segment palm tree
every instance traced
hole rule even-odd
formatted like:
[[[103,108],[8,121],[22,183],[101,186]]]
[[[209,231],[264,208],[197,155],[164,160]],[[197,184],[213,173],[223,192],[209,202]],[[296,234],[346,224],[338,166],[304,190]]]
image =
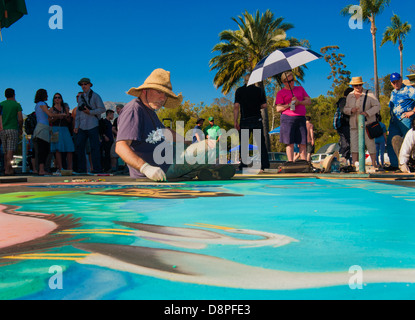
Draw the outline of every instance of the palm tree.
[[[376,16],[383,12],[384,9],[389,5],[391,0],[360,0],[360,6],[362,10],[362,20],[365,22],[370,22],[371,26],[370,30],[372,35],[372,39],[374,62],[374,69],[375,91],[375,95],[379,100],[379,85],[377,65],[377,56],[376,35],[377,29],[375,20]],[[341,14],[345,16],[351,15],[349,8],[354,5],[349,5],[341,10]]]
[[[238,25],[238,30],[228,30],[222,31],[219,35],[221,42],[215,45],[212,52],[219,52],[216,56],[210,60],[211,71],[216,70],[216,74],[214,78],[214,83],[217,88],[222,87],[222,93],[226,95],[239,84],[244,75],[251,72],[259,61],[278,48],[287,47],[296,41],[295,39],[287,39],[285,32],[293,28],[293,24],[283,23],[283,17],[275,19],[274,15],[271,11],[267,10],[264,14],[260,14],[258,10],[254,16],[245,11],[240,17],[231,19]],[[268,150],[270,150],[270,142],[268,134],[269,129],[268,114],[267,110],[263,108],[262,113],[265,139]],[[259,85],[264,88],[264,82]]]
[[[380,45],[381,46],[389,41],[394,44],[399,43],[400,61],[400,73],[403,77],[403,42],[406,36],[411,30],[411,25],[407,22],[403,23],[398,15],[394,14],[391,19],[391,26],[387,27],[383,35],[383,39]]]

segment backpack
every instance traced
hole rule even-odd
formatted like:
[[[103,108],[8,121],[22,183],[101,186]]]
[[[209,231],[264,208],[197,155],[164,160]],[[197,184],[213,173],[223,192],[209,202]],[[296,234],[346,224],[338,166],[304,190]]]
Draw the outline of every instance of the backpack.
[[[32,135],[34,132],[37,122],[36,114],[37,113],[33,112],[32,113],[28,115],[24,122],[24,126],[26,134],[28,135]]]
[[[333,127],[335,130],[339,130],[341,128],[341,124],[343,116],[343,113],[341,112],[339,107],[338,106],[334,115],[333,122]]]
[[[337,104],[337,108],[333,118],[333,127],[335,130],[339,130],[341,128],[343,120],[344,120],[344,115],[341,111],[344,107],[346,103],[346,98],[343,97],[339,99],[339,101],[335,104]]]

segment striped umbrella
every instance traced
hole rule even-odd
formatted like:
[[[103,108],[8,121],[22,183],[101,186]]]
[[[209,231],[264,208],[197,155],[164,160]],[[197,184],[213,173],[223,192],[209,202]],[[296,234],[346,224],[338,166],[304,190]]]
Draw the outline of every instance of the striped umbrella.
[[[263,59],[257,64],[252,72],[249,80],[247,86],[264,80],[268,78],[303,65],[309,62],[323,57],[319,54],[307,48],[296,46],[294,47],[289,47],[277,50],[272,53]]]

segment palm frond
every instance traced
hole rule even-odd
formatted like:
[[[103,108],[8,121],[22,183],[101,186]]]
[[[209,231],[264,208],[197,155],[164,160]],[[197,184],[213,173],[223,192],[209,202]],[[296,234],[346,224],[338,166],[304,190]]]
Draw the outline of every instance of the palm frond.
[[[291,23],[283,23],[284,17],[275,18],[273,13],[268,9],[262,14],[257,10],[253,15],[245,11],[240,16],[231,18],[237,24],[237,30],[228,30],[222,31],[219,35],[220,42],[213,47],[212,52],[218,54],[209,61],[210,71],[217,71],[214,80],[214,84],[217,88],[221,88],[222,92],[226,94],[235,87],[246,72],[251,72],[258,62],[277,49],[289,46],[300,42],[296,39],[287,39],[287,31],[294,27]],[[301,79],[301,71],[299,75]]]

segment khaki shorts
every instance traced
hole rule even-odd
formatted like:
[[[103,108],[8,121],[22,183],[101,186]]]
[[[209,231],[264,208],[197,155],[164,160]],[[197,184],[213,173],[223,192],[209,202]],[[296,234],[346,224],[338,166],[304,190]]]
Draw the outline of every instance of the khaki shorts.
[[[350,129],[350,144],[351,152],[354,153],[358,153],[359,151],[358,131],[357,127],[356,129]],[[368,137],[366,130],[365,131],[365,144],[369,154],[376,154],[376,147],[375,140]]]

